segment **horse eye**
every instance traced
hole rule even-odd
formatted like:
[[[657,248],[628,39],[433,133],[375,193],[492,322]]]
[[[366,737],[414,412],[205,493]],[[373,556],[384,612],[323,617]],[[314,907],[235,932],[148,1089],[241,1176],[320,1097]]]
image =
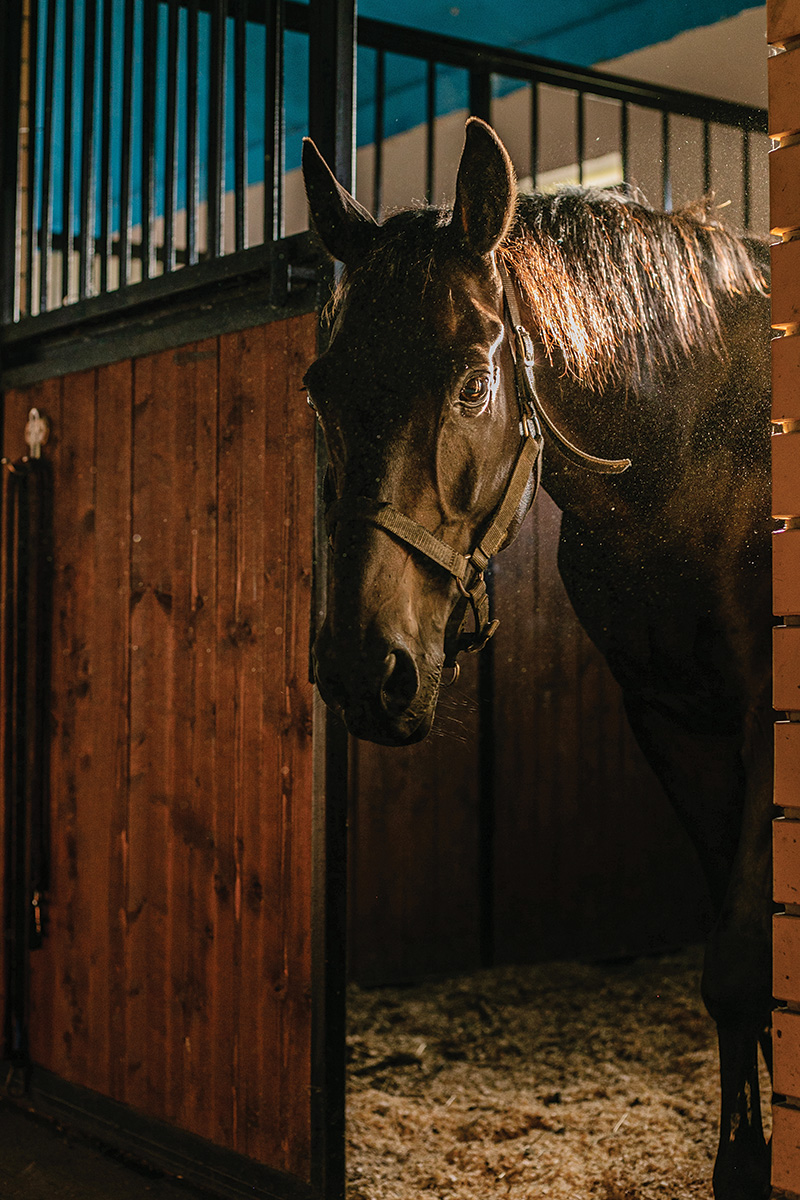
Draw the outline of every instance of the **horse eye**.
[[[468,379],[460,391],[460,402],[469,407],[473,407],[483,404],[488,396],[490,388],[489,375],[479,375]]]

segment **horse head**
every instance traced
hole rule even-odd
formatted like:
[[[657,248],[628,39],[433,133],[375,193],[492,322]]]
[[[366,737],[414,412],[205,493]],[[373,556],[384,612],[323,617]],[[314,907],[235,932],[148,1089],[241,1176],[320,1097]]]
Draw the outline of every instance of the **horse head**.
[[[505,495],[520,448],[520,416],[503,307],[503,291],[493,252],[511,226],[516,194],[513,168],[504,148],[487,124],[469,121],[452,212],[430,209],[403,211],[380,225],[338,184],[311,140],[304,142],[303,170],[313,222],[328,252],[345,264],[344,278],[332,302],[329,345],[305,374],[307,393],[324,431],[329,463],[325,487],[328,530],[333,549],[327,613],[314,648],[316,680],[324,700],[342,715],[352,734],[388,745],[421,740],[431,727],[444,663],[452,664],[456,647],[470,643],[470,635],[458,634],[470,591],[478,623],[488,607],[482,589],[482,559],[473,554],[506,498],[501,544],[511,541],[532,499],[535,486],[535,452],[511,500]],[[475,648],[493,630],[485,618],[469,648]]]

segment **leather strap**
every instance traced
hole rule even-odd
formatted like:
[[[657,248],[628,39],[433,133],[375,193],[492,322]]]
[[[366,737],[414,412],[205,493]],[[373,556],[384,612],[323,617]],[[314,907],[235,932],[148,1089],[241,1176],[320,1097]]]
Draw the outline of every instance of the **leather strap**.
[[[626,458],[613,460],[597,457],[582,450],[571,442],[558,428],[543,406],[535,386],[534,377],[535,358],[532,338],[522,323],[516,286],[502,263],[497,263],[503,286],[505,303],[507,307],[515,333],[515,369],[518,391],[523,391],[529,403],[566,458],[575,465],[602,474],[621,474],[631,466],[631,460]]]

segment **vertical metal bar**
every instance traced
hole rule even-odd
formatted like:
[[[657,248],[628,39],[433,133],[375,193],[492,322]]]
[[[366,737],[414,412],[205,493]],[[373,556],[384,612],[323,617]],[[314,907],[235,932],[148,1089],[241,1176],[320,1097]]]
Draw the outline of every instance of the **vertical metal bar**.
[[[662,184],[662,206],[666,212],[672,208],[672,186],[670,152],[670,118],[668,110],[662,111],[661,134]]]
[[[19,312],[17,297],[17,235],[18,221],[17,208],[19,173],[19,138],[21,94],[22,0],[9,0],[5,12],[6,59],[3,84],[0,88],[0,324],[9,324],[18,318]]]
[[[628,183],[630,179],[630,158],[629,135],[629,110],[628,103],[623,101],[620,108],[620,147],[622,178],[624,183]]]
[[[121,147],[119,255],[120,265],[120,287],[127,285],[130,281],[131,251],[131,136],[133,92],[134,12],[134,0],[125,0],[124,13]]]
[[[36,199],[37,195],[36,150],[38,72],[38,18],[39,0],[34,0],[29,9],[28,97],[27,170],[27,237],[25,261],[26,275],[24,310],[29,316],[32,312],[34,247],[38,236],[38,230],[34,228],[37,215]]]
[[[197,134],[198,108],[198,5],[197,0],[189,0],[187,15],[187,99],[186,110],[187,132],[187,262],[194,265],[198,261],[197,240],[197,214],[199,195],[199,167]]]
[[[745,230],[749,232],[751,225],[751,188],[750,139],[748,129],[742,129],[742,183],[743,225]]]
[[[208,179],[207,217],[208,225],[208,253],[211,258],[217,257],[222,253],[224,232],[223,223],[224,180],[225,83],[226,67],[225,36],[226,0],[213,0],[211,8],[209,116]]]
[[[142,47],[143,72],[141,126],[141,228],[142,278],[149,279],[153,272],[153,230],[155,211],[155,127],[158,29],[157,22],[157,0],[144,0]]]
[[[113,0],[103,0],[102,67],[102,131],[100,177],[101,195],[100,230],[100,292],[108,291],[112,228],[111,133],[112,110],[111,105],[112,38]]]
[[[94,122],[96,35],[97,0],[84,0],[83,76],[81,144],[80,246],[79,299],[85,299],[92,290],[93,265],[95,246],[95,167]]]
[[[46,311],[48,306],[48,288],[52,239],[53,207],[52,168],[52,139],[56,6],[56,0],[47,0],[47,19],[45,65],[44,123],[43,134],[42,177],[41,199],[42,227],[40,249],[39,312]]]
[[[491,122],[491,77],[490,73],[472,68],[469,74],[469,107],[470,115],[479,117],[487,122]]]
[[[426,76],[426,186],[425,190],[426,202],[431,205],[433,197],[435,138],[436,104],[436,63],[430,59],[427,63]]]
[[[168,7],[166,102],[164,233],[164,272],[172,272],[175,268],[175,235],[174,227],[176,204],[176,125],[178,70],[178,24],[179,12],[177,3],[170,3]]]
[[[381,219],[382,213],[384,146],[385,94],[385,53],[383,49],[378,49],[376,59],[375,82],[375,116],[374,141],[373,209],[377,221]]]
[[[356,0],[310,0],[309,13],[309,122],[311,135],[339,181],[352,192],[354,165],[355,105],[355,20]]]
[[[709,193],[711,189],[711,130],[709,120],[703,121],[703,189],[705,194]]]
[[[530,98],[531,105],[530,112],[530,171],[533,191],[536,190],[539,172],[540,128],[540,100],[539,83],[535,82],[531,85]]]
[[[74,0],[65,0],[64,63],[64,103],[62,133],[62,222],[63,248],[61,282],[61,293],[62,301],[68,300],[70,292],[70,269],[73,246],[74,218],[72,175],[73,84],[74,70]]]
[[[319,833],[314,839],[314,906],[312,966],[318,980],[314,992],[315,1019],[312,1023],[312,1183],[319,1194],[334,1200],[345,1196],[345,1060],[341,1049],[346,1029],[345,991],[347,927],[347,864],[348,748],[345,728],[333,716],[320,714],[315,726],[315,741],[324,748],[315,771],[315,827]],[[354,184],[354,159],[356,56],[356,0],[309,0],[309,131],[340,183],[352,192]],[[318,441],[316,526],[318,540],[322,524],[321,505],[324,454]],[[324,587],[324,569],[318,574]]]
[[[576,97],[576,150],[578,169],[578,184],[583,186],[584,178],[585,136],[585,94],[580,90]]]
[[[245,248],[247,244],[247,146],[248,140],[246,98],[246,0],[236,0],[234,12],[234,202],[235,220],[234,224],[235,248],[237,252]]]
[[[265,0],[265,88],[264,105],[265,111],[264,148],[264,242],[269,243],[284,236],[283,192],[285,141],[283,92],[284,88],[284,6],[281,0]]]

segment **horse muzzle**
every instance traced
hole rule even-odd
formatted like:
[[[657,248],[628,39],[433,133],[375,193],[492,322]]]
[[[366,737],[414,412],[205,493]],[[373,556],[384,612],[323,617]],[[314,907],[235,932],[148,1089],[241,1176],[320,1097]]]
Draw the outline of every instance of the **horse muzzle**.
[[[396,746],[414,743],[425,737],[432,724],[438,690],[438,672],[419,660],[400,639],[375,641],[368,646],[351,646],[333,639],[324,625],[314,646],[314,669],[316,682],[323,700],[342,718],[349,732],[355,737],[385,745]]]

